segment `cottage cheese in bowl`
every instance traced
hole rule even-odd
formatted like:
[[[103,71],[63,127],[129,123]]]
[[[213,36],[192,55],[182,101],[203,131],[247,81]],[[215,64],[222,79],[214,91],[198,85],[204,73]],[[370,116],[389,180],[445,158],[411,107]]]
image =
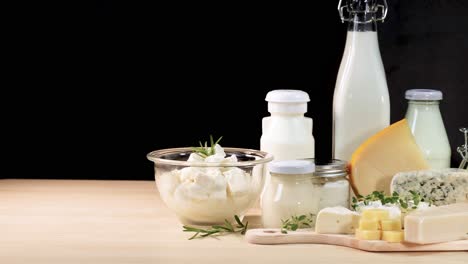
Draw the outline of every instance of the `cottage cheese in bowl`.
[[[271,160],[271,156],[263,152],[250,150],[227,148],[226,152],[220,145],[216,144],[212,155],[205,157],[187,148],[157,151],[149,154],[148,158],[155,162],[155,173],[156,181],[161,197],[168,207],[175,212],[183,224],[198,225],[209,225],[223,223],[225,219],[232,220],[235,214],[242,217],[246,210],[250,208],[258,199],[264,184],[264,164]],[[170,153],[157,153],[166,151]]]

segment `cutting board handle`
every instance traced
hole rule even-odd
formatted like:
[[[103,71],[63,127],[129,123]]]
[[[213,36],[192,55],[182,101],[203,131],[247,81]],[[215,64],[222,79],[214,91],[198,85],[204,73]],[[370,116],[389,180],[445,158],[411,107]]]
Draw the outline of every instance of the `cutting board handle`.
[[[252,229],[247,231],[246,235],[246,239],[249,243],[270,245],[277,244],[295,244],[299,243],[320,244],[326,244],[339,245],[348,246],[345,239],[349,237],[349,235],[334,235],[318,234],[314,232],[310,229],[302,229],[298,231],[290,231],[286,234],[282,233],[280,229]]]
[[[252,229],[247,231],[246,235],[246,239],[249,243],[266,245],[285,244],[295,244],[299,243],[304,244],[325,244],[343,246],[367,251],[380,252],[422,251],[468,251],[468,240],[462,240],[443,243],[421,245],[409,243],[391,243],[379,240],[360,240],[355,238],[354,235],[326,234],[319,234],[309,229],[303,229],[296,231],[290,231],[286,234],[281,233],[281,229]]]

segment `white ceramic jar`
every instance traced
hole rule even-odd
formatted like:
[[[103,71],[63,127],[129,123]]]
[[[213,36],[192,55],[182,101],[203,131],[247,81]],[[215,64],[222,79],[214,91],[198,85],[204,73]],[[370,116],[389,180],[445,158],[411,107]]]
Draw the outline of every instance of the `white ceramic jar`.
[[[446,168],[450,168],[451,149],[439,107],[439,103],[443,98],[442,92],[437,90],[419,89],[407,90],[405,96],[408,101],[408,108],[406,114],[407,121],[418,145],[424,154],[431,167],[437,169]]]
[[[263,118],[262,125],[262,134],[260,142],[261,150],[273,155],[275,160],[290,160],[297,159],[314,158],[315,150],[315,142],[312,133],[312,119],[304,116],[307,111],[307,104],[310,100],[309,95],[305,92],[297,90],[275,90],[269,92],[266,97],[266,101],[268,101],[268,110],[271,114],[271,116]]]

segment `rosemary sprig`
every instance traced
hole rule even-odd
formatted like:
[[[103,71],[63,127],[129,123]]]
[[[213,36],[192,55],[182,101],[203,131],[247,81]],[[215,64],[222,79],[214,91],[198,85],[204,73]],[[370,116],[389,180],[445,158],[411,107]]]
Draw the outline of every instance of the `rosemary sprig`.
[[[295,231],[299,228],[311,228],[314,223],[314,214],[308,214],[310,215],[291,216],[291,218],[285,220],[281,219],[282,223],[281,233],[286,234],[287,234],[287,230],[294,231]]]
[[[233,226],[226,218],[224,225],[214,225],[210,227],[212,228],[205,229],[187,226],[183,225],[183,232],[194,232],[195,234],[188,239],[191,240],[197,238],[201,238],[216,234],[235,233],[239,233],[243,235],[246,233],[248,226],[248,221],[244,224],[236,214],[234,217],[236,222],[236,226]]]
[[[192,151],[197,154],[204,158],[215,154],[215,146],[220,142],[223,137],[222,136],[216,140],[216,143],[213,139],[213,137],[214,136],[210,135],[210,146],[207,145],[209,144],[205,141],[203,145],[201,141],[199,141],[199,143],[200,147],[192,147]]]
[[[364,205],[368,205],[370,201],[371,202],[374,201],[378,201],[380,200],[383,205],[386,204],[394,204],[398,203],[399,199],[399,197],[398,193],[394,192],[391,196],[385,196],[383,192],[375,191],[374,192],[366,196],[358,195],[357,196],[352,198],[352,207],[355,211],[359,205],[358,203],[362,201]]]
[[[414,191],[410,191],[411,195],[411,198],[404,198],[406,199],[401,198],[397,192],[393,192],[391,196],[386,196],[383,192],[376,191],[366,196],[358,195],[352,198],[352,203],[351,207],[355,210],[359,207],[361,202],[365,205],[369,205],[370,202],[375,201],[381,201],[381,205],[390,204],[394,204],[399,206],[403,209],[416,209],[420,202],[425,202],[425,201],[418,192]],[[433,201],[426,201],[431,205]]]

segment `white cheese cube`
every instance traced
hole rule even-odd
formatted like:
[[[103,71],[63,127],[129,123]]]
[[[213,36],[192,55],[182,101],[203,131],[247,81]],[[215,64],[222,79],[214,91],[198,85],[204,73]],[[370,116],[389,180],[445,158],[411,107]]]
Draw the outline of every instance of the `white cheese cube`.
[[[354,234],[359,225],[359,214],[348,209],[344,207],[329,207],[323,209],[318,213],[316,221],[315,230],[317,233],[330,234]]]
[[[236,167],[234,167],[222,172],[225,177],[227,181],[228,191],[231,195],[240,194],[250,191],[249,190],[250,175],[246,173],[242,170]]]

